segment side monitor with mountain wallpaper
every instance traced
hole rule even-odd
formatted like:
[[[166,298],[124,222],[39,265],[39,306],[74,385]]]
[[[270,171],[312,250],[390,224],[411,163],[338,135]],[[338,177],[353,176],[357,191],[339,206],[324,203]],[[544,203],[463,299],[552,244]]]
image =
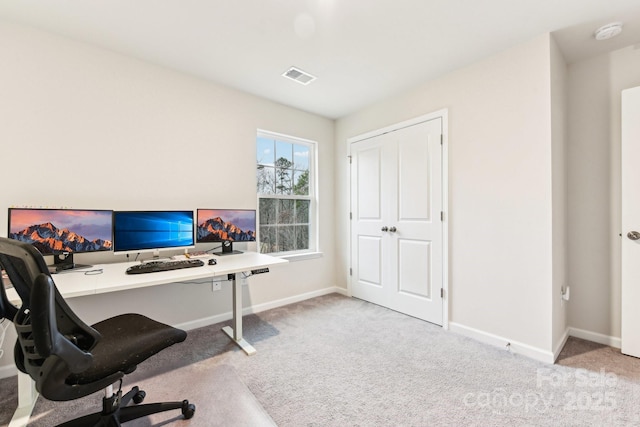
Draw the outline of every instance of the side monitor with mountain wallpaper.
[[[222,251],[213,254],[220,255],[225,255],[241,253],[242,252],[233,250],[233,242],[247,242],[256,240],[256,210],[225,209],[197,209],[197,243],[218,242],[222,242]]]
[[[112,210],[50,209],[28,208],[9,208],[8,217],[8,237],[17,240],[31,244],[37,248],[43,255],[54,255],[53,272],[75,268],[90,267],[87,265],[74,264],[73,254],[104,251],[112,251]]]

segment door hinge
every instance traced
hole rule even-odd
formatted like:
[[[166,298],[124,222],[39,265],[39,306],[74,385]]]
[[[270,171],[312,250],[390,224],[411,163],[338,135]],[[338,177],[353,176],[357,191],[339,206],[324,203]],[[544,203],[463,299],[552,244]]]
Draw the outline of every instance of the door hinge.
[[[350,268],[349,271],[349,275],[352,276],[352,268]]]
[[[348,156],[347,156],[349,160],[350,165],[352,162],[352,156],[350,155]]]
[[[445,289],[441,288],[440,293],[440,297],[443,298],[444,298],[444,290]]]
[[[352,217],[352,212],[350,212],[349,214],[349,218],[351,221]]]
[[[441,215],[440,216],[441,222],[444,222],[444,213],[445,212],[441,211]]]
[[[443,144],[443,134],[441,134],[440,137],[440,142],[442,146]]]

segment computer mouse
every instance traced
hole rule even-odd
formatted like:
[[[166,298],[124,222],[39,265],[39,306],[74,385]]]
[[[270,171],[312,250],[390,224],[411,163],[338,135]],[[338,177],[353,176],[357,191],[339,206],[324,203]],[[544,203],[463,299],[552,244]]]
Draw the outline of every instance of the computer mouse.
[[[217,263],[216,259],[212,259],[214,258],[210,259],[209,258],[208,265],[216,265]]]

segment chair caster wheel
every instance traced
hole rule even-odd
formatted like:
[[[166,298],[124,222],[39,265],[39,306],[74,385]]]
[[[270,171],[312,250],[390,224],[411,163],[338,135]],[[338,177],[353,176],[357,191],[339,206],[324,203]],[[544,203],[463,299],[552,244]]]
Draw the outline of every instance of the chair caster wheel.
[[[185,419],[191,419],[194,415],[196,408],[194,404],[189,404],[188,400],[184,400],[182,406],[182,413]]]
[[[132,399],[135,404],[139,404],[142,403],[146,396],[146,392],[141,390],[134,394],[133,399]]]

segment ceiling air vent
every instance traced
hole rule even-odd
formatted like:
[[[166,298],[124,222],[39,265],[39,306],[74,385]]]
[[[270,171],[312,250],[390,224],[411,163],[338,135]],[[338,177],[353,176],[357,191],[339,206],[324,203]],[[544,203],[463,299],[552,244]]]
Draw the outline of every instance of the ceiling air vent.
[[[285,77],[293,80],[303,85],[307,85],[316,79],[316,77],[305,72],[295,67],[290,67],[286,72],[282,74]]]

